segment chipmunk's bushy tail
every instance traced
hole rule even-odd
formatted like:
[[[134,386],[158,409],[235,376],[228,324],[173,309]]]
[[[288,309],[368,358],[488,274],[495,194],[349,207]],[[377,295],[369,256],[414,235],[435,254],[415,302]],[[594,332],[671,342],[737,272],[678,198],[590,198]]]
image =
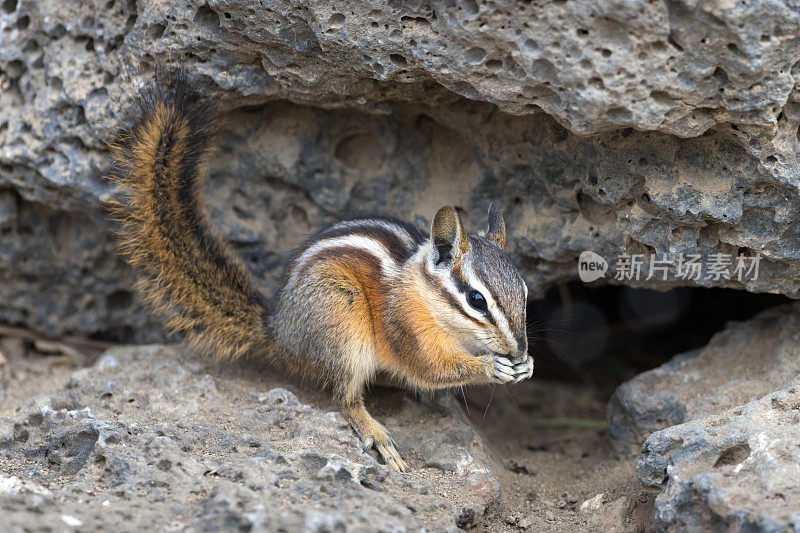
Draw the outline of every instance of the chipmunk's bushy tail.
[[[142,91],[136,101],[133,125],[120,131],[111,147],[113,158],[111,179],[121,186],[123,197],[113,202],[112,209],[120,222],[122,237],[121,250],[131,264],[141,268],[144,274],[138,285],[148,303],[168,316],[167,327],[185,333],[192,344],[221,357],[236,357],[265,342],[267,307],[265,300],[255,288],[248,272],[232,255],[225,244],[208,226],[201,198],[200,186],[212,148],[211,142],[216,124],[216,103],[193,98],[181,76],[168,80],[161,80]]]

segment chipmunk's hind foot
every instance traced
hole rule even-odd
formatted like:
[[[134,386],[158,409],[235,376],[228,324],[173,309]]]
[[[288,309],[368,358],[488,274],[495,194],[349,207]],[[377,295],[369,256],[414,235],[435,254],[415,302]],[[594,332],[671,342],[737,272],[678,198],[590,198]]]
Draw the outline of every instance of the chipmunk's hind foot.
[[[404,472],[408,471],[408,466],[402,458],[397,450],[396,444],[394,440],[385,428],[371,417],[363,405],[345,408],[345,414],[351,425],[362,440],[362,452],[372,448],[376,449],[386,464],[397,471]]]

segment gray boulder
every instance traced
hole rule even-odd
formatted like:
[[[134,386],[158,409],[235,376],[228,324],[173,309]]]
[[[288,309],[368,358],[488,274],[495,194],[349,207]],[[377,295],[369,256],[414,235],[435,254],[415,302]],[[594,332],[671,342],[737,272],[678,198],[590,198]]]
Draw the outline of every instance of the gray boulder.
[[[653,433],[645,442],[636,465],[638,476],[644,484],[664,489],[655,501],[655,522],[657,531],[745,531],[774,533],[800,530],[800,386],[800,380],[794,379],[780,390],[745,405]]]
[[[643,373],[618,388],[610,400],[608,414],[610,431],[620,449],[637,449],[650,434],[658,430],[715,414],[760,398],[780,388],[800,373],[800,343],[797,338],[800,327],[800,305],[794,303],[767,310],[749,321],[731,323],[702,349],[679,355],[663,366]]]
[[[213,380],[197,357],[167,346],[117,347],[106,352],[94,366],[75,372],[63,391],[24,402],[14,413],[0,417],[0,512],[3,531],[58,530],[151,530],[164,527],[193,531],[247,530],[252,531],[360,531],[453,530],[478,524],[498,510],[500,498],[499,485],[490,470],[491,461],[479,437],[445,396],[427,407],[400,394],[386,395],[375,411],[397,439],[401,452],[412,467],[410,474],[398,474],[361,450],[357,437],[339,412],[325,410],[326,400],[320,397],[307,404],[287,389],[263,384],[274,380],[267,372],[216,370]]]
[[[731,530],[769,532],[799,531],[800,527],[800,420],[799,356],[800,307],[795,303],[767,310],[749,321],[731,323],[702,349],[677,356],[662,367],[643,373],[617,389],[608,407],[610,431],[622,453],[640,448],[635,470],[643,484],[662,490],[655,502],[655,524],[658,531]]]

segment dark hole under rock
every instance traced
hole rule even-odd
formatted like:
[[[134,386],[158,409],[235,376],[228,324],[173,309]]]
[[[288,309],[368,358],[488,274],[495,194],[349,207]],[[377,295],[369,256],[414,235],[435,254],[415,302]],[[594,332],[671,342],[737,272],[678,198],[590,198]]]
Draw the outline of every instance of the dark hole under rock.
[[[530,302],[528,313],[530,349],[536,360],[536,378],[589,382],[601,388],[609,396],[616,386],[642,372],[665,363],[677,354],[705,346],[714,334],[720,332],[728,321],[749,319],[765,309],[792,301],[784,296],[726,289],[678,288],[663,292],[619,286],[589,287],[576,282],[551,289],[543,300]]]

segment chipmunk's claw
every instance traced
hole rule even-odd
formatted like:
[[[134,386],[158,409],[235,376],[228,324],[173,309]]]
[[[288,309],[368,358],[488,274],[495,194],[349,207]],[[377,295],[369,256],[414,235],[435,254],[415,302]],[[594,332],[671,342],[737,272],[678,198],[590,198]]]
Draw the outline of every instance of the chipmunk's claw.
[[[361,453],[365,453],[374,446],[374,435],[370,435],[363,439],[361,449]]]
[[[525,360],[515,365],[515,369],[518,373],[516,378],[515,383],[531,378],[534,370],[534,361],[532,357],[528,356]]]
[[[391,441],[386,441],[388,442],[376,444],[376,448],[385,461],[385,463],[397,471],[402,472],[406,472],[408,469],[407,465],[403,460],[397,451],[395,446]]]
[[[369,435],[363,439],[362,446],[362,452],[365,452],[371,448],[375,448],[383,459],[385,464],[397,471],[405,473],[408,469],[408,465],[404,462],[396,448],[396,444],[393,438],[388,433],[382,436]]]

